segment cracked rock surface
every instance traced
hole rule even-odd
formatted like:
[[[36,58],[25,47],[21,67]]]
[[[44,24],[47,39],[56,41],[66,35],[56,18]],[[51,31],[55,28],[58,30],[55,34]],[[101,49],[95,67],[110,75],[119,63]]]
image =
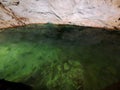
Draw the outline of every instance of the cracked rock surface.
[[[83,26],[99,27],[103,28],[120,29],[120,1],[118,0],[0,0],[0,28],[13,27],[15,26],[28,24],[35,23],[47,23],[64,24],[71,24]]]

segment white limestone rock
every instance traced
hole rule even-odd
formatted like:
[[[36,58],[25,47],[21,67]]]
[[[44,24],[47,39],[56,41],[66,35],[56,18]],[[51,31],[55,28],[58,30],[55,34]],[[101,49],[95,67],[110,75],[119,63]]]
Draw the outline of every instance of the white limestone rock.
[[[99,27],[104,28],[113,28],[120,29],[120,0],[0,0],[1,4],[0,5],[0,28],[3,28],[11,26],[22,25],[33,23],[47,23],[49,22],[57,24],[73,24],[83,26]]]

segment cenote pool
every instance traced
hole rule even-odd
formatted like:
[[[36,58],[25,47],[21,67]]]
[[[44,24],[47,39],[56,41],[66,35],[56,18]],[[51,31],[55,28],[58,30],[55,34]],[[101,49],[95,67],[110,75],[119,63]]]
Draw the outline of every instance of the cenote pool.
[[[5,79],[11,81],[17,82],[21,82],[32,86],[34,90],[101,90],[110,85],[119,81],[120,79],[120,31],[111,31],[103,29],[93,28],[87,27],[83,27],[64,25],[55,25],[48,23],[49,24],[42,25],[36,24],[38,25],[29,25],[21,27],[4,29],[0,32],[0,79]]]

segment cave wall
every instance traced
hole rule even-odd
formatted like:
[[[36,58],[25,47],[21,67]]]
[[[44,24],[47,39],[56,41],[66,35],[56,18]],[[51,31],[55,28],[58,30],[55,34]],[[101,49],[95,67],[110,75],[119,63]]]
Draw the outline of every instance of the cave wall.
[[[34,23],[47,23],[64,24],[71,24],[83,26],[87,26],[96,27],[120,29],[120,1],[118,0],[0,0],[0,28],[4,28],[13,26],[29,24]]]

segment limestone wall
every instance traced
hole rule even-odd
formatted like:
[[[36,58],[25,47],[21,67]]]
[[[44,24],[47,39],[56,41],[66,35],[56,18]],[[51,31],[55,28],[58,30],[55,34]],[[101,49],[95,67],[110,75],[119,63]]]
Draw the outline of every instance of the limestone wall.
[[[120,1],[118,0],[0,0],[0,28],[12,26],[29,24],[32,23],[50,23],[68,24],[72,24],[84,26],[99,27],[111,28],[120,29]]]

